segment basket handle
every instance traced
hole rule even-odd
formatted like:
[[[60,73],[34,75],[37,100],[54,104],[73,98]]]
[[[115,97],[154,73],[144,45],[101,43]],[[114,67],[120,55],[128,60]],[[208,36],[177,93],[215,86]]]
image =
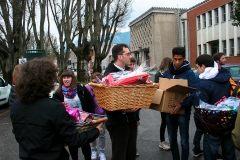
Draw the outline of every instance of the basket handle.
[[[91,85],[89,86],[94,86],[101,87],[105,85],[103,84],[93,83],[91,82],[87,84]]]

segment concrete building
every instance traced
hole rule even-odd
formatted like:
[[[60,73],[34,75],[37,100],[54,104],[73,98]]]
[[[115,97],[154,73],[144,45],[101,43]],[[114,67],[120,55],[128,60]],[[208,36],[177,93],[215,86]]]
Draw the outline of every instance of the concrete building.
[[[232,0],[206,0],[196,5],[191,8],[181,16],[182,21],[180,26],[181,28],[181,45],[186,46],[187,52],[190,56],[191,66],[194,66],[195,59],[202,54],[208,54],[212,55],[218,52],[225,52],[227,59],[227,63],[240,63],[240,28],[232,25],[232,17],[231,19],[232,11],[232,7],[233,3]],[[190,48],[190,53],[188,50]]]
[[[180,42],[180,14],[186,11],[186,9],[166,8],[152,7],[147,11],[134,20],[129,24],[130,30],[130,47],[134,57],[136,58],[138,65],[147,60],[147,65],[152,67],[154,65],[159,66],[162,58],[167,57],[172,57],[171,52],[173,47],[179,46]]]

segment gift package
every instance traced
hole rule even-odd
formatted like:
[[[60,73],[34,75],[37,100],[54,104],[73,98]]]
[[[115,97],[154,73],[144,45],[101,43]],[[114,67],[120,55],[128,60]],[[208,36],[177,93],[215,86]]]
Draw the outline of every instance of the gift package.
[[[240,99],[234,97],[230,97],[226,98],[227,97],[222,97],[220,100],[213,105],[211,105],[201,101],[200,102],[199,106],[195,107],[195,109],[201,121],[203,126],[207,132],[213,135],[218,136],[223,136],[230,133],[233,130],[238,110],[238,108],[240,104]]]

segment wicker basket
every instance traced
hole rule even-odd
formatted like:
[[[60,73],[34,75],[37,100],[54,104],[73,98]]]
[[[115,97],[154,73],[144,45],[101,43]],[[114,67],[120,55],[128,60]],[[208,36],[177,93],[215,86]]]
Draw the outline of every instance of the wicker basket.
[[[106,86],[102,84],[90,83],[88,84],[92,87],[96,97],[96,99],[100,107],[104,108],[106,110],[110,111],[126,109],[135,108],[149,108],[155,93],[160,84],[156,83],[150,84],[132,85],[128,85],[110,86]]]
[[[233,110],[228,111],[212,110],[203,108],[199,108],[195,107],[196,111],[204,128],[206,131],[207,132],[215,136],[223,136],[230,133],[234,128],[237,112]]]
[[[89,124],[80,126],[77,126],[76,129],[79,130],[77,131],[81,133],[82,132],[91,130],[95,128],[97,128],[95,127],[101,123],[105,123],[104,122],[100,122],[100,123]],[[103,115],[92,114],[94,118],[94,120],[101,119],[99,118],[104,118],[107,116]],[[76,123],[75,124],[76,126]]]

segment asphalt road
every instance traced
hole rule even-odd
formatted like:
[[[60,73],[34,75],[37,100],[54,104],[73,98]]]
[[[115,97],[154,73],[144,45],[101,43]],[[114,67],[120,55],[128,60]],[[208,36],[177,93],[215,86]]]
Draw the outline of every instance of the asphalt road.
[[[140,113],[140,119],[141,117],[140,123],[141,123],[139,127],[137,145],[138,151],[140,155],[136,160],[156,160],[160,159],[163,160],[167,160],[171,159],[171,152],[162,150],[158,147],[159,141],[159,129],[161,120],[159,112],[149,109],[142,109]],[[0,113],[0,160],[19,160],[18,154],[19,156],[18,145],[12,133],[12,127],[9,115],[10,115],[9,108],[2,108],[1,106]],[[191,150],[193,147],[192,142],[195,130],[195,126],[194,123],[193,118],[191,115],[190,130],[190,153],[189,160],[203,160],[203,157],[198,158],[194,158]],[[109,137],[108,132],[106,132],[106,156],[107,160],[111,160],[111,143]],[[83,157],[80,148],[79,151],[79,160],[83,160]],[[240,157],[240,152],[237,151],[237,156]],[[166,136],[167,138],[167,131]]]

